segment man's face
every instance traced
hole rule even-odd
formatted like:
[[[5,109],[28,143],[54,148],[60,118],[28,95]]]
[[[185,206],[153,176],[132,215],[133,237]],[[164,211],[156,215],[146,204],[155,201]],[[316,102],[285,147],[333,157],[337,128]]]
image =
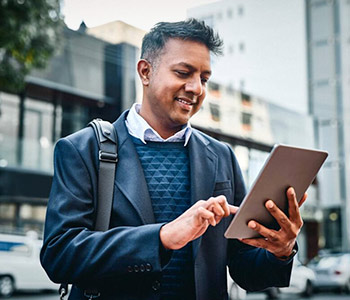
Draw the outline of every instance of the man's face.
[[[192,41],[186,41],[179,39],[169,39],[166,43],[154,67],[150,68],[148,85],[144,92],[143,104],[140,112],[147,122],[161,134],[165,132],[177,131],[183,125],[199,110],[206,95],[206,84],[211,74],[209,49],[203,44]]]

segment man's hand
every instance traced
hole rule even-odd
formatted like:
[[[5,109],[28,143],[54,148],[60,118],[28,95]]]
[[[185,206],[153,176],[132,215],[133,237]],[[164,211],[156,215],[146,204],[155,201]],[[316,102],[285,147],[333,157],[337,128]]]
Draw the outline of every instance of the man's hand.
[[[278,208],[272,200],[268,200],[265,204],[266,208],[277,221],[281,228],[278,231],[269,229],[253,220],[249,221],[248,226],[252,229],[260,233],[264,238],[246,239],[240,239],[241,242],[253,246],[265,249],[274,254],[278,258],[282,258],[291,255],[297,237],[303,224],[299,209],[299,208],[305,201],[307,197],[306,193],[298,204],[294,190],[291,186],[287,191],[287,195],[289,207],[288,210],[289,214],[289,218]]]
[[[174,250],[182,248],[188,243],[203,235],[209,226],[216,226],[221,220],[221,219],[237,212],[238,207],[234,206],[228,204],[225,196],[212,197],[205,201],[201,200],[197,202],[180,216],[171,222],[164,225],[160,231],[160,239],[165,248]]]

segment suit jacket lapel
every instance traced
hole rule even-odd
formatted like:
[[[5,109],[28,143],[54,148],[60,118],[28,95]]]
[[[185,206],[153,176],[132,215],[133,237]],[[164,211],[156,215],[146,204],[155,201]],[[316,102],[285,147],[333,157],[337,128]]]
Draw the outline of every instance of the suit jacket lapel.
[[[116,184],[119,189],[132,204],[142,220],[144,224],[148,224],[155,223],[155,220],[152,205],[148,190],[148,187],[145,179],[143,170],[134,145],[128,133],[125,123],[127,112],[124,112],[113,125],[115,126],[118,138],[118,156],[119,160],[117,165]]]
[[[189,142],[190,174],[191,172],[191,201],[192,205],[199,200],[206,200],[211,197],[215,187],[216,177],[217,175],[218,159],[217,155],[211,150],[209,146],[210,142],[202,136],[194,129]],[[201,240],[201,237],[193,241],[193,254],[195,259]]]

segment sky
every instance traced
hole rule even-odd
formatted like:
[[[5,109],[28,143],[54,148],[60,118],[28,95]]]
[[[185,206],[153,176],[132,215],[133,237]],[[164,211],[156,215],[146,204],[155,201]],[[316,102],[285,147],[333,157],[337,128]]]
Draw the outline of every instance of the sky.
[[[215,2],[218,0],[174,0],[170,1],[162,0],[63,0],[62,7],[62,12],[68,27],[75,31],[83,20],[88,27],[92,27],[113,21],[120,20],[147,31],[156,23],[162,21],[174,21],[185,20],[187,9],[209,3]]]

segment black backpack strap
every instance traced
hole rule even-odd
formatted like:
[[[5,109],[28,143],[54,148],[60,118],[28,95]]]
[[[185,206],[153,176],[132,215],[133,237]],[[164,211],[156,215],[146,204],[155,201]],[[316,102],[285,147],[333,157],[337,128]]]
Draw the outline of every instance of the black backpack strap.
[[[108,231],[112,206],[115,175],[116,166],[118,161],[117,146],[117,136],[113,125],[109,122],[100,119],[96,119],[88,124],[94,129],[99,145],[99,158],[98,189],[98,201],[97,201],[95,229],[97,231]]]
[[[110,122],[99,119],[95,119],[88,124],[93,128],[99,144],[99,160],[98,183],[98,195],[96,211],[95,230],[98,231],[106,231],[109,227],[112,205],[114,188],[115,172],[118,160],[117,147],[118,149],[117,140],[117,135],[114,127]],[[97,289],[88,289],[84,291],[84,296],[88,299],[92,299],[99,298],[100,294]],[[60,285],[59,292],[61,300],[68,294],[68,284],[65,283]]]

